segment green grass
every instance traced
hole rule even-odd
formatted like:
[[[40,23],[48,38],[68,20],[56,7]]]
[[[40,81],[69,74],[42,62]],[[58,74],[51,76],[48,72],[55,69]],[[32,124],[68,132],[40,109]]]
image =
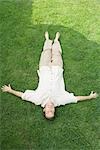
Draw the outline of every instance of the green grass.
[[[36,71],[38,68],[38,63],[44,40],[44,32],[48,30],[51,38],[54,38],[56,31],[60,31],[61,35],[61,42],[63,51],[64,65],[64,76],[67,90],[73,92],[77,95],[87,95],[92,90],[97,91],[99,94],[100,88],[100,33],[99,29],[100,25],[99,17],[100,11],[100,4],[99,0],[54,0],[46,1],[48,0],[0,0],[0,27],[1,63],[1,86],[10,83],[14,89],[23,91],[26,89],[36,89],[38,82],[38,77]],[[96,100],[83,102],[76,104],[72,104],[57,108],[56,117],[54,121],[48,121],[43,116],[41,106],[35,106],[34,104],[22,101],[18,98],[12,95],[5,93],[1,93],[1,149],[4,150],[100,150],[100,144],[99,136],[100,130],[100,122],[99,118],[100,112],[100,100],[99,96]]]

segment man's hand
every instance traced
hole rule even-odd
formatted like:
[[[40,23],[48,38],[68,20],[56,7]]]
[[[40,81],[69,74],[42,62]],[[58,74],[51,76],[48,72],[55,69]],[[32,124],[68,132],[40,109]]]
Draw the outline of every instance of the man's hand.
[[[10,83],[7,87],[7,85],[2,86],[1,90],[4,92],[11,92],[12,89],[11,88]]]
[[[90,96],[90,99],[97,98],[98,95],[95,91],[95,94],[92,90],[89,96]]]
[[[7,87],[7,85],[2,86],[1,90],[4,92],[6,92],[10,93],[19,97],[22,97],[23,92],[13,90],[10,85],[10,83]]]

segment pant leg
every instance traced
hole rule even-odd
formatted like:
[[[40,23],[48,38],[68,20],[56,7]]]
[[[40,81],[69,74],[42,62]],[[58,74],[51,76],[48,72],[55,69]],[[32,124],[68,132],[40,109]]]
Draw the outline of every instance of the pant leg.
[[[63,68],[63,64],[62,55],[61,56],[62,52],[61,46],[59,41],[54,41],[54,44],[52,46],[52,66],[59,66]]]
[[[44,66],[50,66],[51,64],[51,53],[52,45],[52,41],[50,40],[46,40],[44,44],[42,53],[41,54],[39,65],[39,67]]]

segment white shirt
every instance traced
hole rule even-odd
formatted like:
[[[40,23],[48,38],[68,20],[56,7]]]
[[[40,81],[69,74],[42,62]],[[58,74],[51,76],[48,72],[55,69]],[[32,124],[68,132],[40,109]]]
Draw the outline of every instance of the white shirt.
[[[25,100],[29,101],[37,105],[41,105],[43,108],[48,101],[49,100],[51,100],[55,107],[57,106],[64,105],[70,103],[76,103],[77,101],[77,100],[73,93],[68,93],[70,92],[65,91],[65,88],[63,76],[63,69],[59,66],[52,66],[51,68],[47,66],[43,66],[38,70],[37,70],[39,78],[39,82],[38,87],[36,90],[26,90],[22,95],[22,99]]]

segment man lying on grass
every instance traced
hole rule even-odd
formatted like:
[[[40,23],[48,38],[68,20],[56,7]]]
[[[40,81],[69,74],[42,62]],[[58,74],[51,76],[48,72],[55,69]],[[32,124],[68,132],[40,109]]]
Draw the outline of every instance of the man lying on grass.
[[[29,101],[37,105],[41,105],[42,108],[43,106],[43,112],[45,113],[45,117],[48,119],[50,119],[54,117],[55,109],[55,107],[62,105],[64,105],[70,103],[76,103],[79,101],[88,100],[93,99],[97,97],[97,93],[95,93],[91,92],[89,96],[74,96],[74,94],[67,91],[65,91],[65,88],[63,76],[63,68],[62,51],[59,40],[60,34],[58,31],[56,34],[56,36],[54,40],[54,43],[51,42],[53,41],[49,39],[49,35],[47,31],[45,34],[45,38],[46,38],[41,56],[39,66],[39,70],[36,72],[38,72],[39,80],[38,88],[35,90],[26,90],[23,94],[23,92],[16,91],[12,89],[10,85],[5,85],[1,88],[3,92],[7,92],[15,95],[22,98],[24,100]]]

